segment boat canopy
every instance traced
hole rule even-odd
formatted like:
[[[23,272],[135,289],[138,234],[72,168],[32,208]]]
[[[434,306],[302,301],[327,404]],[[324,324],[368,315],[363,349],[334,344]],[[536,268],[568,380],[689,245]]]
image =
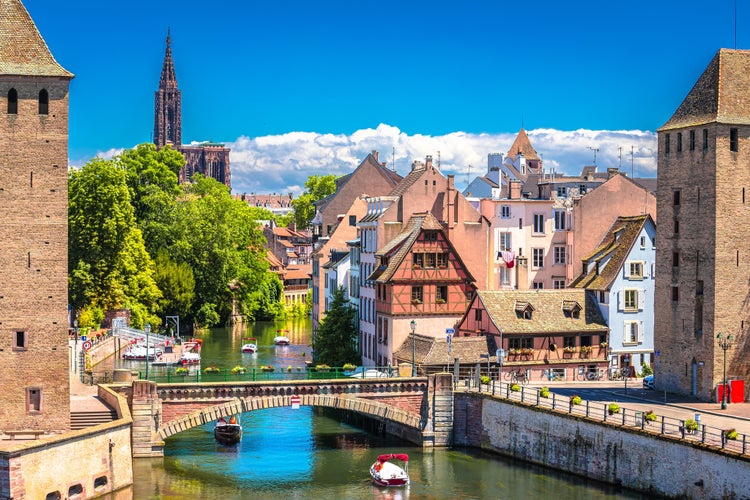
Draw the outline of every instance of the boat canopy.
[[[378,456],[377,460],[382,463],[386,462],[392,459],[395,459],[407,462],[409,459],[407,454],[384,454]]]

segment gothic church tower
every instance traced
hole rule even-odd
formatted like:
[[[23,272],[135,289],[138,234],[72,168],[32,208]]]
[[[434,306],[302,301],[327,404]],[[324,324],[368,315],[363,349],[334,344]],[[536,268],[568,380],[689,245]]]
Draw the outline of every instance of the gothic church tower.
[[[18,0],[0,0],[0,113],[4,115],[0,122],[0,266],[2,277],[0,284],[0,430],[33,429],[54,432],[67,431],[70,427],[70,394],[69,385],[67,256],[68,242],[68,88],[73,75],[57,63],[23,4]]]
[[[171,49],[171,38],[168,31],[166,42],[166,51],[158,89],[155,93],[154,128],[154,142],[159,149],[170,143],[174,148],[178,148],[182,145],[181,128],[181,92],[178,88],[177,83]]]
[[[669,121],[658,130],[657,247],[655,305],[655,350],[661,353],[656,359],[655,380],[657,388],[694,395],[706,400],[716,400],[716,387],[723,382],[725,354],[728,379],[744,379],[747,393],[750,368],[748,333],[750,326],[750,161],[750,51],[720,49]],[[725,352],[717,343],[719,332],[726,338],[731,334],[735,339],[733,347]]]

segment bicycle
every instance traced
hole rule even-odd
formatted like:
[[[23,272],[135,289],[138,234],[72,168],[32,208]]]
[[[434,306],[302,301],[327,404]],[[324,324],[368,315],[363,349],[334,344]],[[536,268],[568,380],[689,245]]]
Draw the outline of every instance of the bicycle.
[[[610,381],[616,380],[620,380],[622,378],[622,374],[620,369],[615,368],[611,368],[609,371],[608,376]]]
[[[527,385],[529,382],[528,378],[525,373],[519,370],[520,371],[514,371],[506,373],[505,378],[507,381],[523,385]]]

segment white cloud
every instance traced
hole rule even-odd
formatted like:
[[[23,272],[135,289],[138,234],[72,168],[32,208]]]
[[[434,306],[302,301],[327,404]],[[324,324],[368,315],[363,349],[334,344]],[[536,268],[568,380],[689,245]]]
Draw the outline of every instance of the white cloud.
[[[411,163],[431,155],[435,164],[439,160],[444,173],[456,175],[456,185],[461,189],[471,179],[486,172],[488,153],[507,153],[518,132],[500,134],[455,132],[440,136],[409,135],[390,125],[381,124],[376,128],[360,129],[349,135],[306,132],[290,132],[285,134],[250,138],[244,136],[225,144],[232,149],[230,155],[233,193],[301,193],[308,176],[331,174],[339,176],[352,172],[371,150],[379,150],[379,158],[392,168],[394,161],[398,173],[404,175],[409,171]],[[656,177],[657,140],[655,132],[635,130],[605,131],[586,130],[564,131],[548,129],[526,131],[533,146],[543,159],[545,169],[569,175],[579,174],[584,166],[594,164],[594,148],[599,169],[620,168],[631,176],[631,158],[634,177]]]

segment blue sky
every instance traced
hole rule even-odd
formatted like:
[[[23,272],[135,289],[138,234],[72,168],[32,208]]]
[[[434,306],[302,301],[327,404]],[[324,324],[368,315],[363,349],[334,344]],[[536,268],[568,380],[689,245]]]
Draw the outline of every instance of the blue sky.
[[[492,152],[506,152],[522,124],[548,168],[574,175],[593,160],[593,148],[598,148],[597,163],[602,169],[622,165],[637,176],[655,176],[655,130],[666,122],[719,48],[750,47],[750,7],[733,0],[720,0],[710,3],[688,0],[609,2],[390,1],[372,2],[334,1],[216,2],[136,0],[126,2],[23,0],[56,59],[75,75],[70,92],[70,157],[72,166],[152,139],[154,96],[164,55],[167,28],[171,29],[174,61],[183,104],[183,142],[214,140],[230,145],[234,192],[298,192],[309,174],[348,173],[374,148],[402,174],[413,160],[440,156],[444,171],[457,175],[457,186],[486,169],[486,155]]]

